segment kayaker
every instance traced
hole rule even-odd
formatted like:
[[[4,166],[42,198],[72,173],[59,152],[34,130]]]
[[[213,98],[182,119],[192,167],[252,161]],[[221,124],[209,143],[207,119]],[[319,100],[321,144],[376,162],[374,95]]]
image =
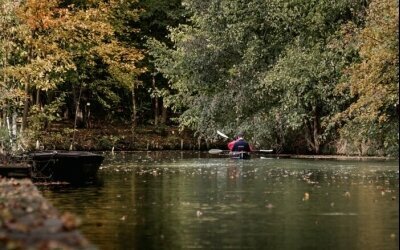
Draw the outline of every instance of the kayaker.
[[[238,151],[247,152],[251,152],[252,150],[251,146],[250,145],[244,138],[244,132],[242,131],[240,131],[237,136],[236,139],[228,143],[228,147],[231,152],[240,152]]]

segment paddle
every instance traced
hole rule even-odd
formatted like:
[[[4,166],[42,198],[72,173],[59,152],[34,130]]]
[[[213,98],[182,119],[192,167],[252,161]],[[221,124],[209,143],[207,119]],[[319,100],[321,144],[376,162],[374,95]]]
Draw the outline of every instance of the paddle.
[[[208,153],[213,154],[219,154],[225,152],[229,152],[229,150],[214,149],[210,149],[208,152]]]
[[[229,137],[223,133],[217,130],[217,134],[227,139],[229,139]]]
[[[208,152],[208,153],[213,154],[219,154],[225,152],[229,152],[229,150],[214,149],[210,149]],[[266,150],[260,149],[262,150],[254,150],[250,152],[260,152],[269,153],[274,151],[272,149]]]
[[[223,150],[217,149],[210,149],[209,152],[211,154],[218,154],[224,152],[224,150]],[[262,149],[260,150],[254,150],[251,152],[262,152],[269,153],[274,151],[271,149],[266,150]],[[217,134],[227,139],[229,139],[229,137],[223,133],[217,130]],[[228,152],[230,150],[225,150],[226,151]]]
[[[261,149],[259,150],[255,150],[252,152],[273,152],[273,149],[263,150],[265,149]]]

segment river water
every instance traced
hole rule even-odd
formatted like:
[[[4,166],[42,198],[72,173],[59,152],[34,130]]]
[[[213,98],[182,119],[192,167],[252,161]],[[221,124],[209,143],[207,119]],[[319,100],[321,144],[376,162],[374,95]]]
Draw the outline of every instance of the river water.
[[[72,212],[82,219],[81,232],[100,249],[300,249],[399,249],[399,161],[316,160],[267,158],[256,156],[249,160],[235,160],[224,157],[194,152],[136,152],[107,155],[98,175],[97,183],[81,187],[54,185],[38,186],[45,197],[61,212]]]

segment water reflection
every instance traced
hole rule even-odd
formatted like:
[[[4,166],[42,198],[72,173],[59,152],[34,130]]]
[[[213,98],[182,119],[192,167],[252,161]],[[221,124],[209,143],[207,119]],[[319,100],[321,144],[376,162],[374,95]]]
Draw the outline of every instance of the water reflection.
[[[99,174],[99,183],[78,188],[69,186],[41,187],[45,196],[61,211],[71,211],[83,218],[82,232],[101,249],[222,249],[226,248],[241,249],[398,249],[399,228],[398,223],[399,176],[398,162],[382,161],[348,161],[273,159],[253,159],[248,161],[232,160],[200,153],[142,152],[119,154],[107,157]]]

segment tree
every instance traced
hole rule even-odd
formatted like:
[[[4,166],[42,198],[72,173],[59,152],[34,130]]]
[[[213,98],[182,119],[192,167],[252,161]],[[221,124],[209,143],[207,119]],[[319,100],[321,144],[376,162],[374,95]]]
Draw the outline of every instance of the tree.
[[[24,85],[24,98],[23,128],[27,126],[29,108],[31,110],[30,119],[31,123],[38,121],[45,124],[55,118],[62,108],[66,107],[73,110],[76,128],[78,118],[87,118],[87,109],[89,101],[93,101],[97,109],[111,109],[111,105],[118,102],[120,98],[116,92],[131,86],[143,69],[137,66],[137,62],[142,59],[142,52],[133,46],[122,42],[117,39],[112,22],[113,18],[113,10],[119,7],[119,1],[93,1],[82,3],[83,6],[68,5],[67,1],[62,2],[57,0],[45,1],[30,0],[12,5],[12,10],[16,11],[15,21],[2,21],[9,29],[4,34],[3,44],[13,44],[16,49],[13,54],[4,52],[2,73],[3,78],[11,84],[15,84],[18,90]],[[36,129],[43,129],[42,124]],[[11,36],[12,32],[19,34]]]
[[[181,0],[142,0],[137,3],[136,7],[141,10],[139,20],[125,27],[131,27],[139,29],[138,36],[132,37],[124,37],[130,39],[130,41],[136,43],[139,47],[144,49],[145,53],[145,57],[141,64],[148,69],[146,73],[142,74],[139,78],[142,84],[142,99],[146,99],[143,105],[152,106],[151,110],[154,118],[154,125],[161,123],[165,124],[167,121],[167,108],[164,102],[162,93],[169,90],[167,80],[155,70],[155,66],[152,62],[151,55],[147,53],[148,49],[147,42],[150,39],[155,39],[164,43],[169,47],[172,47],[172,44],[168,37],[169,32],[168,28],[173,28],[186,21],[185,15],[185,11],[181,4]],[[142,115],[145,120],[146,114],[142,111]],[[151,99],[146,98],[150,92]],[[151,103],[147,103],[150,99]]]
[[[14,66],[12,70],[12,74],[19,82],[25,86],[25,94],[26,94],[24,107],[22,127],[25,128],[27,125],[27,119],[29,107],[30,93],[29,89],[35,89],[37,94],[35,104],[41,106],[40,101],[40,91],[47,91],[53,89],[64,80],[64,74],[68,71],[75,68],[67,52],[61,48],[57,41],[56,32],[61,27],[66,15],[64,11],[58,8],[58,1],[54,0],[45,2],[33,0],[26,1],[26,3],[19,5],[18,11],[21,22],[29,30],[22,39],[22,44],[26,52],[24,60],[19,64]],[[31,101],[33,104],[33,96]]]
[[[17,1],[6,2],[2,10],[7,11],[4,16],[5,23],[2,42],[4,50],[2,68],[2,73],[5,93],[9,92],[5,106],[4,113],[10,112],[13,113],[13,133],[15,139],[16,133],[16,120],[21,111],[21,107],[23,107],[22,130],[27,126],[28,111],[31,104],[34,100],[32,92],[35,88],[37,92],[52,89],[62,80],[62,74],[71,66],[65,53],[57,48],[54,42],[49,35],[60,24],[57,16],[61,15],[56,8],[56,1],[49,1],[42,3],[34,0],[28,1],[23,4]],[[39,95],[38,93],[36,99],[36,104],[40,106]]]
[[[389,0],[381,1],[373,1],[369,4],[365,26],[355,30],[356,36],[352,38],[355,39],[356,47],[359,52],[359,60],[346,69],[346,77],[342,83],[338,88],[338,92],[349,94],[352,98],[350,105],[344,111],[339,114],[337,118],[346,122],[341,131],[343,137],[351,139],[361,155],[367,153],[362,147],[371,147],[376,150],[382,147],[387,152],[393,154],[398,154],[398,123],[399,115],[397,110],[399,103],[399,60],[398,56],[399,46],[399,24],[398,20],[399,14],[398,3]]]
[[[341,96],[333,92],[340,77],[340,70],[344,65],[340,55],[336,55],[333,51],[327,50],[325,46],[318,44],[311,48],[305,48],[298,44],[289,48],[275,65],[272,70],[268,71],[263,81],[263,90],[268,92],[267,95],[280,96],[276,103],[279,110],[273,111],[274,115],[279,114],[279,119],[273,119],[279,124],[287,130],[287,135],[289,131],[294,131],[298,130],[302,136],[297,135],[297,138],[303,138],[308,149],[317,154],[321,152],[321,146],[325,143],[332,139],[332,133],[336,132],[330,125],[330,120],[340,109],[344,102]],[[281,142],[286,138],[280,138]]]
[[[248,130],[253,142],[268,145],[284,144],[284,139],[294,134],[303,136],[312,150],[318,153],[322,143],[327,142],[324,123],[337,109],[331,109],[324,103],[335,103],[334,108],[339,106],[337,97],[332,93],[343,63],[327,47],[333,34],[338,30],[341,24],[356,18],[364,6],[364,1],[303,1],[243,1],[184,1],[191,17],[189,23],[171,30],[171,38],[175,48],[170,49],[158,41],[152,40],[151,52],[157,69],[169,80],[172,91],[167,93],[165,100],[177,111],[181,111],[180,124],[191,128],[203,136],[213,138],[216,128],[224,129],[228,133],[234,133],[237,129]],[[281,130],[290,123],[291,132]]]
[[[168,46],[164,46],[156,41],[152,40],[151,55],[155,57],[155,63],[157,67],[170,82],[172,90],[166,92],[165,102],[172,107],[175,112],[183,112],[179,119],[182,126],[190,127],[204,136],[215,134],[215,128],[227,124],[232,124],[226,128],[230,130],[243,122],[248,111],[254,110],[248,103],[240,101],[253,95],[255,79],[260,70],[273,60],[273,56],[268,55],[268,52],[279,51],[278,46],[275,47],[267,42],[266,35],[276,36],[275,29],[268,24],[271,7],[265,3],[252,3],[248,5],[239,1],[211,1],[201,4],[195,1],[184,1],[191,16],[188,24],[172,30],[171,39],[175,45],[175,49],[168,50]]]
[[[0,34],[0,73],[1,71],[0,78],[1,79],[0,86],[0,118],[2,118],[2,123],[0,127],[4,125],[7,116],[8,116],[16,109],[20,108],[19,101],[24,95],[18,89],[19,86],[8,71],[9,71],[11,63],[16,60],[16,57],[22,53],[20,48],[16,42],[17,39],[24,30],[18,27],[18,20],[16,10],[17,3],[15,1],[3,0],[0,3],[0,28],[2,31]]]

